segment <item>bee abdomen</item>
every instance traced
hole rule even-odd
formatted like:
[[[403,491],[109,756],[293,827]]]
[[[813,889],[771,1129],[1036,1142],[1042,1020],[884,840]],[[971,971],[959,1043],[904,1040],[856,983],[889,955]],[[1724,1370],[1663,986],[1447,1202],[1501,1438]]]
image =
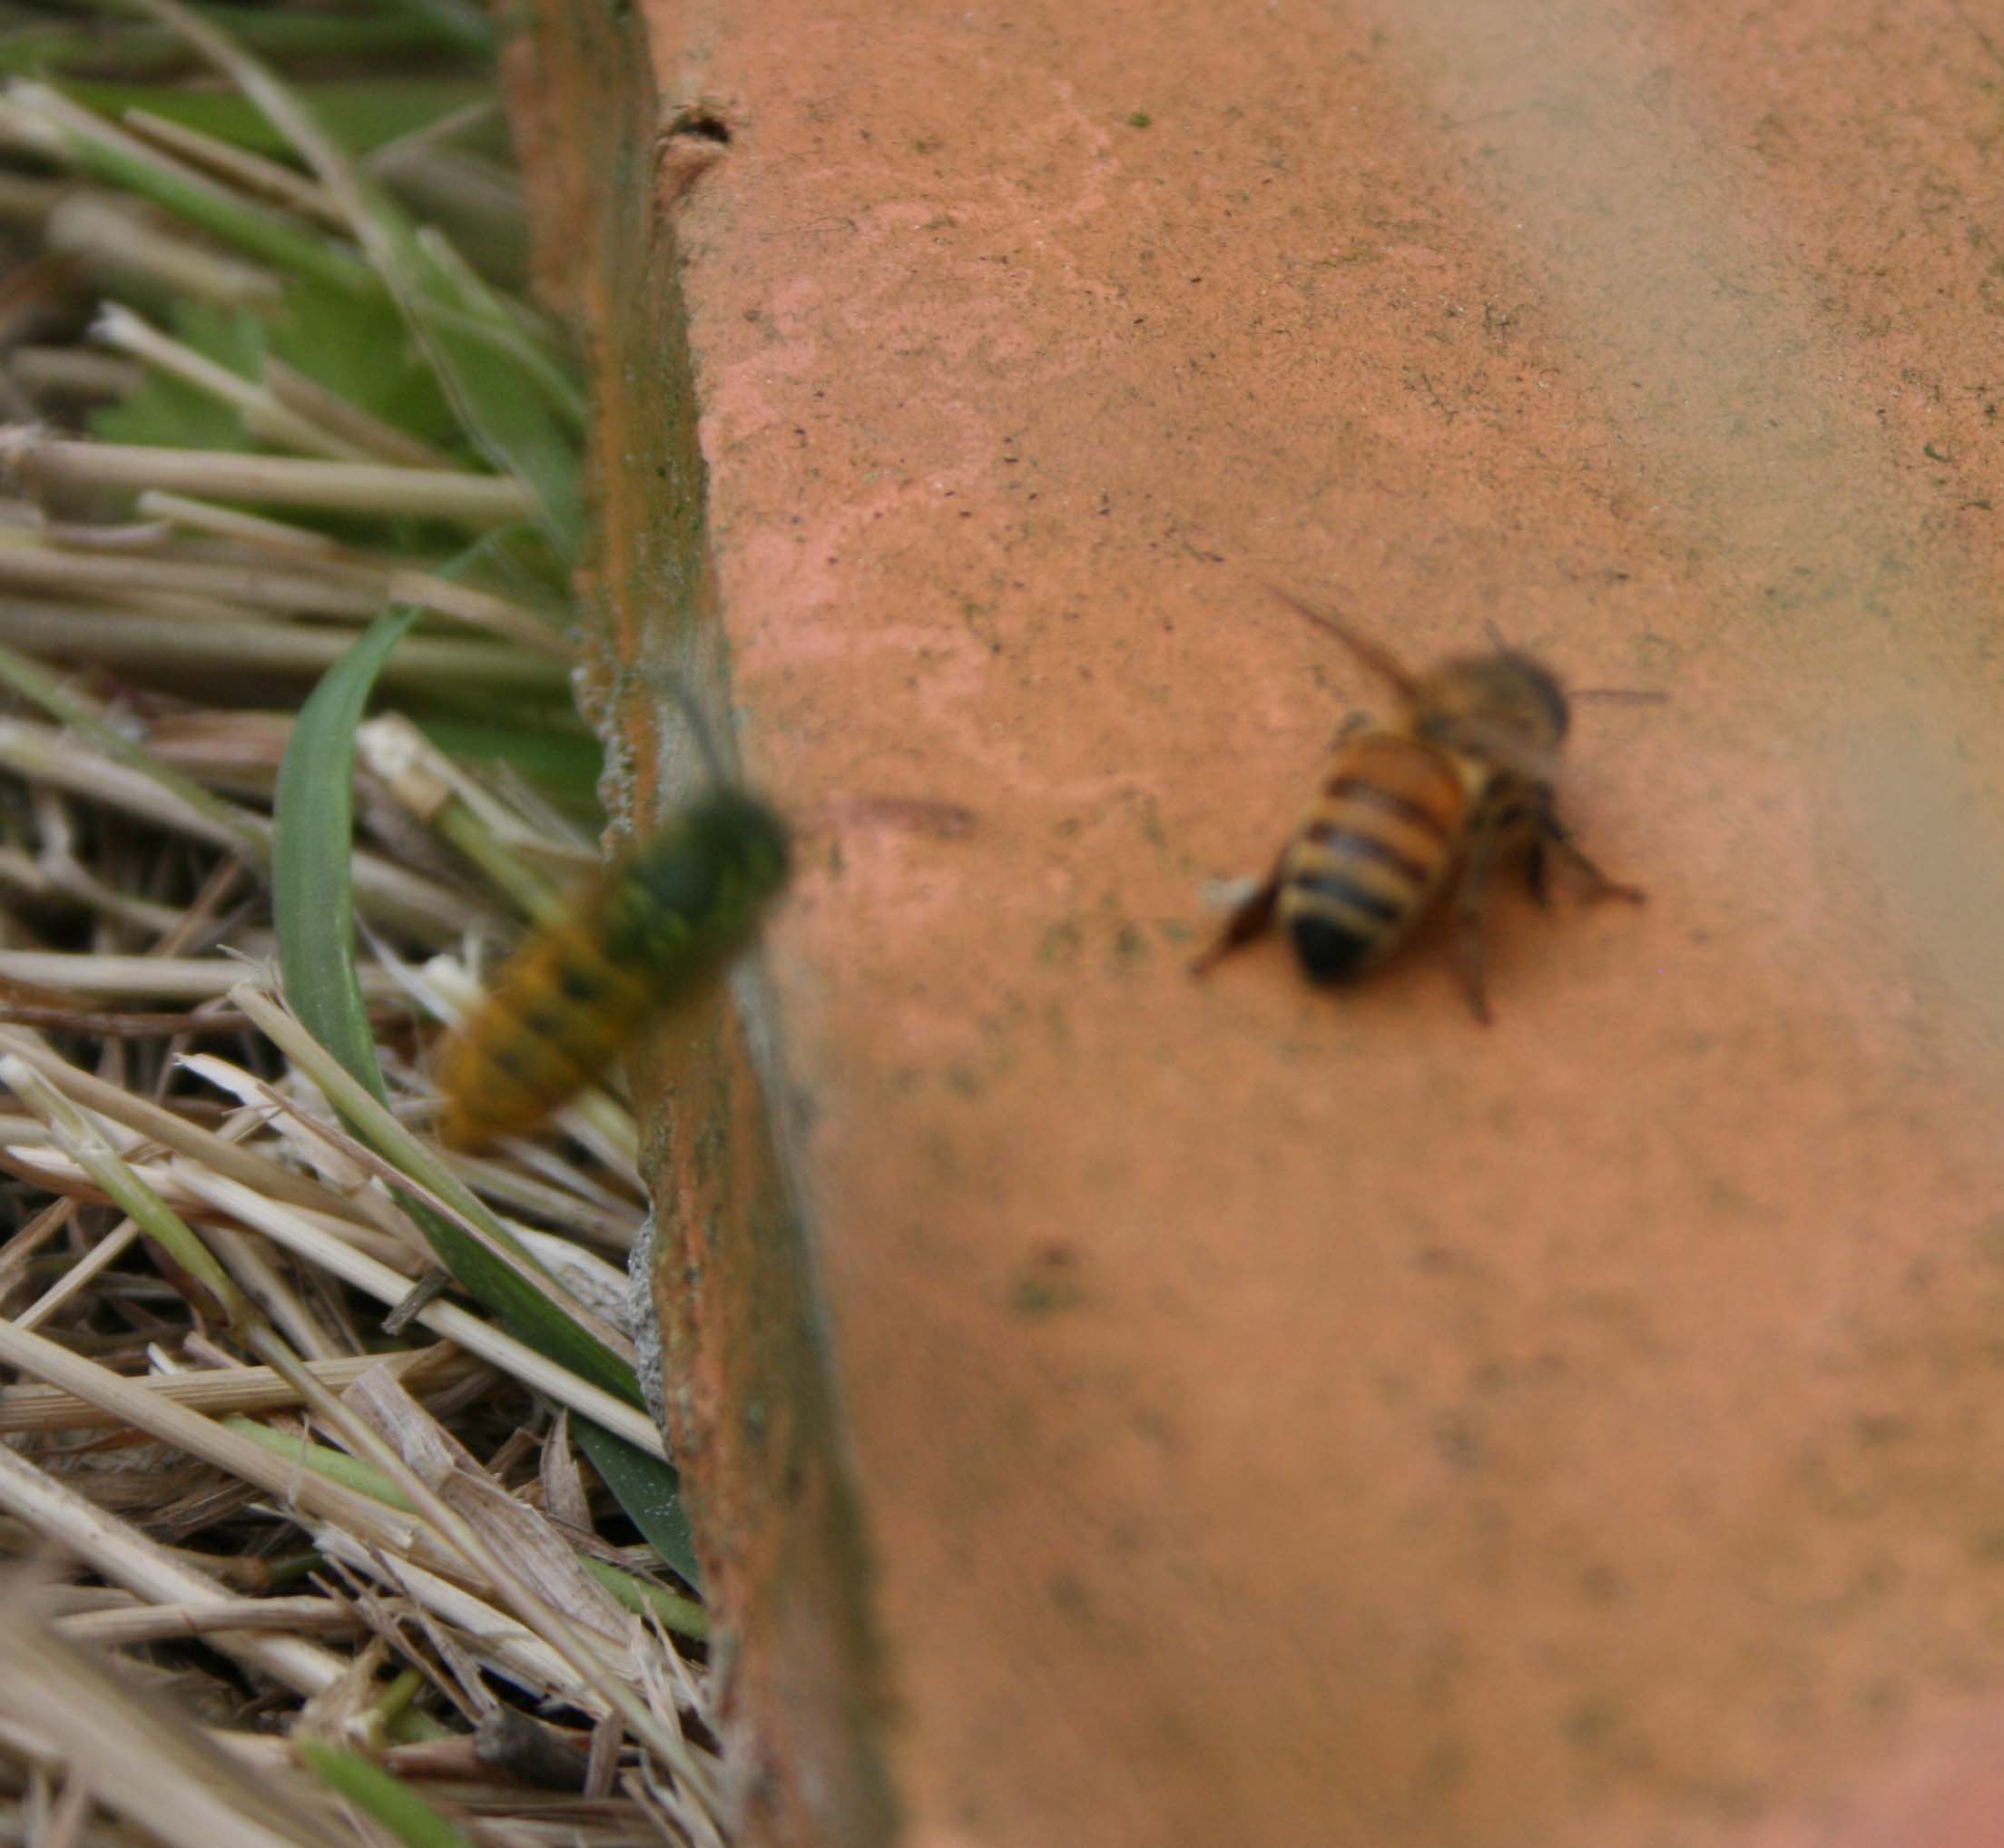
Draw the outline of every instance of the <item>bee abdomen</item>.
[[[1340,980],[1355,975],[1400,943],[1442,882],[1468,805],[1467,788],[1450,763],[1429,746],[1397,734],[1375,732],[1351,741],[1331,768],[1317,808],[1289,850],[1282,873],[1279,911],[1305,969],[1315,979]]]
[[[598,1074],[643,1022],[649,1011],[646,984],[606,960],[594,919],[586,915],[533,942],[511,967],[478,1019],[449,1043],[440,1080],[449,1106],[440,1134],[453,1146],[470,1146],[532,1127]]]
[[[1337,871],[1297,878],[1283,895],[1282,912],[1299,957],[1308,972],[1318,979],[1340,979],[1355,973],[1401,937],[1412,904],[1368,891]]]

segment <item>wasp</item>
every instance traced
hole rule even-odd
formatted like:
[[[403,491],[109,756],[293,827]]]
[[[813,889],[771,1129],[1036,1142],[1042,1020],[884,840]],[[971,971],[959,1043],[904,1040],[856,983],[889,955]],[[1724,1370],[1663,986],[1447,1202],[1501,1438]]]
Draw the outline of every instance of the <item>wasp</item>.
[[[1332,615],[1275,591],[1297,613],[1335,635],[1397,693],[1398,706],[1388,722],[1354,721],[1346,728],[1309,814],[1282,850],[1265,881],[1233,912],[1220,937],[1191,966],[1197,975],[1264,931],[1279,917],[1310,979],[1334,983],[1360,978],[1389,957],[1444,902],[1451,909],[1456,972],[1477,1020],[1488,1023],[1481,925],[1490,878],[1500,863],[1521,857],[1534,898],[1546,903],[1548,862],[1556,857],[1582,878],[1586,899],[1643,902],[1642,890],[1611,879],[1580,849],[1557,812],[1554,787],[1559,751],[1571,722],[1568,697],[1547,667],[1498,638],[1491,652],[1452,657],[1424,673],[1413,674],[1388,650]],[[1571,697],[1657,700],[1656,693],[1588,688]]]
[[[764,908],[785,882],[789,861],[788,832],[772,809],[741,790],[716,788],[611,863],[561,914],[537,929],[504,967],[481,1008],[447,1043],[438,1068],[444,1105],[439,1135],[451,1146],[468,1148],[533,1128],[596,1077],[656,1014],[721,968],[749,939]]]

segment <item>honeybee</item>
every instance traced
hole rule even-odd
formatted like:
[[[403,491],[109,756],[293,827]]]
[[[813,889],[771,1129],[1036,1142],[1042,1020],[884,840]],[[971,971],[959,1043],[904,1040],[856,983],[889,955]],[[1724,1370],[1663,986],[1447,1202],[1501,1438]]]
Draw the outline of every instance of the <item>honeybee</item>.
[[[1548,859],[1557,856],[1585,880],[1585,898],[1641,903],[1645,893],[1608,877],[1577,845],[1557,813],[1553,781],[1570,717],[1567,695],[1544,664],[1497,638],[1491,652],[1453,657],[1422,674],[1412,674],[1390,652],[1335,617],[1276,591],[1292,608],[1333,634],[1396,691],[1399,706],[1389,722],[1353,722],[1341,739],[1312,808],[1260,887],[1234,910],[1219,938],[1191,967],[1197,975],[1264,931],[1278,915],[1309,978],[1337,983],[1363,976],[1400,948],[1439,902],[1451,903],[1456,971],[1476,1019],[1488,1023],[1481,921],[1490,875],[1501,862],[1521,856],[1534,897],[1546,903]],[[1572,696],[1655,700],[1659,694],[1596,689]]]
[[[718,788],[619,857],[557,918],[538,929],[504,967],[482,1008],[447,1044],[438,1069],[445,1105],[438,1133],[447,1145],[467,1149],[533,1128],[594,1079],[654,1015],[724,965],[750,938],[764,906],[783,886],[790,860],[787,831],[771,808],[740,790]]]

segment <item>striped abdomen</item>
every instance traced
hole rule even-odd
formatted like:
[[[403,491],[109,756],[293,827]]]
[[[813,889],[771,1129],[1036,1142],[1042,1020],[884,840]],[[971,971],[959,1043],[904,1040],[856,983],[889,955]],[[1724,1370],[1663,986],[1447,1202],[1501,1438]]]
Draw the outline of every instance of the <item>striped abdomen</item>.
[[[1315,809],[1282,859],[1278,899],[1279,915],[1307,972],[1316,979],[1335,980],[1357,975],[1401,942],[1438,893],[1452,868],[1470,810],[1471,791],[1454,759],[1433,746],[1398,732],[1371,730],[1346,741],[1330,769]]]
[[[470,1147],[531,1129],[604,1071],[653,1013],[645,973],[619,967],[606,958],[604,917],[610,894],[602,883],[567,919],[534,935],[509,963],[479,1014],[447,1042],[438,1074],[447,1106],[438,1131],[449,1146]]]

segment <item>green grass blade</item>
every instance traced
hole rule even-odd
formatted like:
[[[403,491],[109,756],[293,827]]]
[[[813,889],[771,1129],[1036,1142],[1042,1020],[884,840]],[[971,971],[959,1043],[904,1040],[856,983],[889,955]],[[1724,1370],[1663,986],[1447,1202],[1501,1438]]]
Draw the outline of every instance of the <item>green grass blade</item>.
[[[365,83],[315,83],[309,88],[319,113],[331,133],[352,152],[362,154],[427,127],[443,117],[491,97],[489,84],[452,78],[398,81],[378,77]],[[62,81],[64,92],[77,101],[112,117],[136,107],[254,152],[280,157],[290,152],[290,145],[253,107],[231,93],[174,89],[166,85],[93,81],[71,77]]]
[[[590,1555],[581,1554],[578,1558],[583,1568],[624,1607],[637,1615],[656,1617],[670,1631],[701,1641],[710,1635],[706,1614],[699,1604]]]
[[[248,1416],[231,1415],[221,1420],[231,1430],[302,1468],[405,1512],[416,1512],[413,1502],[387,1474],[366,1461],[329,1446],[318,1444],[290,1431],[279,1430]]]
[[[299,714],[281,767],[277,792],[274,897],[280,967],[289,1000],[308,1028],[378,1101],[388,1101],[355,966],[351,874],[354,734],[382,664],[416,620],[408,610],[380,617],[327,673]]]
[[[247,202],[218,186],[188,180],[173,169],[131,149],[118,137],[67,119],[51,122],[69,155],[82,171],[111,186],[147,199],[283,271],[310,276],[349,292],[367,293],[379,287],[370,270],[329,241],[296,228],[279,214]],[[43,90],[32,84],[17,84],[14,99],[46,120],[50,112],[37,107]]]
[[[284,10],[263,6],[199,6],[195,10],[207,23],[263,56],[309,71],[334,58],[350,65],[368,65],[396,60],[418,64],[473,44],[472,36],[456,21],[446,20],[423,4],[405,4],[399,13],[378,16]],[[176,35],[142,24],[125,27],[113,39],[99,23],[34,22],[0,32],[0,73],[38,75],[60,74],[72,66],[93,71],[113,69],[124,79],[185,77],[189,61],[186,46]],[[271,135],[265,152],[277,152],[284,143]],[[490,26],[481,40],[491,50],[493,37]],[[101,8],[130,14],[131,7]]]
[[[551,390],[526,389],[560,373],[548,356],[532,353],[531,344],[515,329],[467,321],[427,294],[422,272],[391,280],[467,432],[490,462],[521,480],[536,494],[550,542],[565,561],[575,561],[582,550],[584,525],[582,482],[575,434],[553,403]]]
[[[573,1428],[577,1442],[621,1506],[662,1558],[690,1584],[700,1587],[701,1580],[691,1527],[674,1470],[587,1420],[574,1418]]]
[[[183,1275],[182,1286],[205,1314],[223,1317],[240,1328],[260,1313],[196,1233],[118,1155],[93,1123],[44,1075],[14,1054],[0,1057],[0,1080],[42,1117],[61,1147],[96,1182],[110,1200],[157,1243]]]
[[[453,757],[508,766],[546,799],[594,819],[594,827],[603,825],[596,795],[602,772],[602,751],[594,735],[545,718],[540,730],[533,729],[527,717],[507,726],[492,722],[492,706],[482,717],[463,719],[417,710],[411,714],[427,740]]]
[[[295,1738],[295,1748],[308,1766],[333,1791],[369,1816],[407,1848],[476,1848],[474,1841],[405,1783],[368,1759],[350,1752],[302,1738]]]
[[[483,8],[468,0],[389,0],[384,10],[393,15],[400,15],[425,26],[465,50],[491,54],[496,49],[495,27]]]

